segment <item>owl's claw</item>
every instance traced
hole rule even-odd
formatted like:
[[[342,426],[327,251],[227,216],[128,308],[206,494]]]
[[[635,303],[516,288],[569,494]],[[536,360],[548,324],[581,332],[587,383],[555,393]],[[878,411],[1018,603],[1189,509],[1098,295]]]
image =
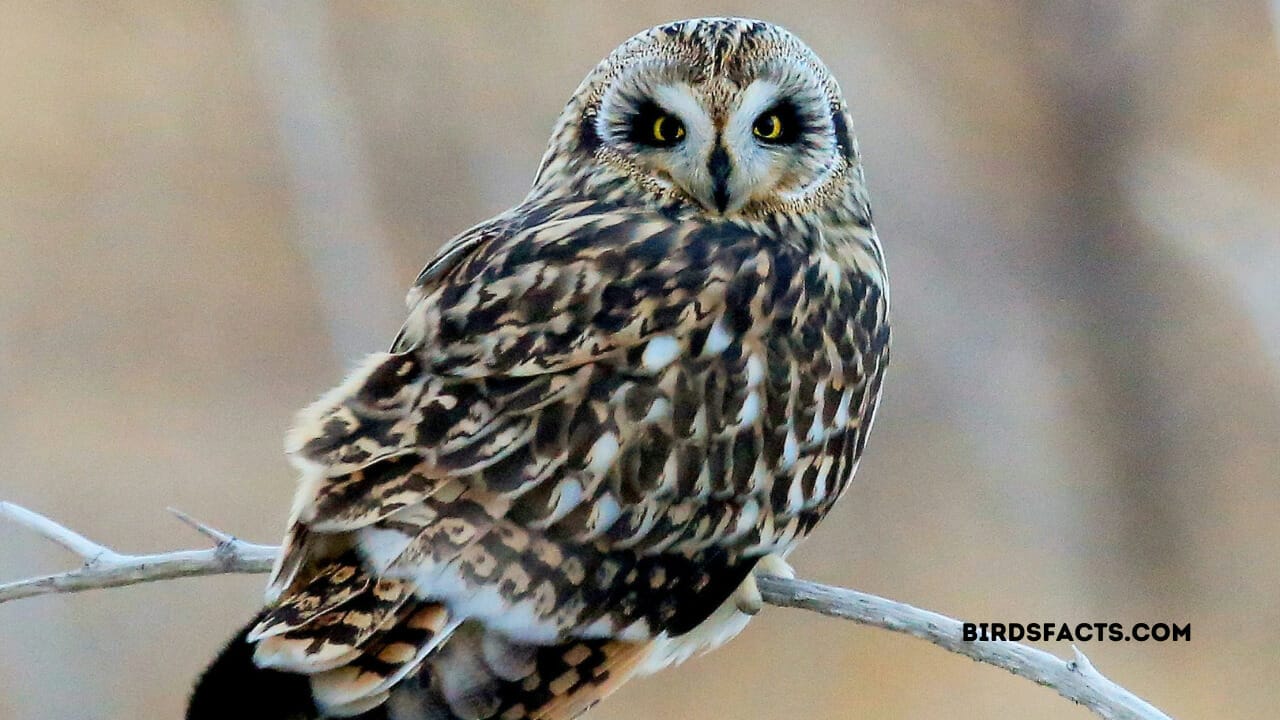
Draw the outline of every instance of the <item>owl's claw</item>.
[[[764,607],[764,601],[755,578],[760,575],[780,577],[792,580],[795,576],[795,571],[781,556],[774,554],[769,554],[759,560],[752,574],[745,579],[736,591],[734,598],[737,609],[744,614],[751,615],[757,614]]]
[[[742,613],[754,616],[763,608],[764,603],[754,575],[752,574],[747,576],[738,588],[734,598],[737,609]]]
[[[782,556],[775,554],[769,554],[760,559],[755,567],[754,574],[778,577],[786,579],[793,579],[797,576],[794,569]]]

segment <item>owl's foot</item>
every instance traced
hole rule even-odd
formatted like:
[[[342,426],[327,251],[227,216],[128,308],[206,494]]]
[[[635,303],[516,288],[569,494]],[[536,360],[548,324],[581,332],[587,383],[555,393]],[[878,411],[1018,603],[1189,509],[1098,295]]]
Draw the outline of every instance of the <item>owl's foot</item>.
[[[759,560],[752,574],[747,577],[735,592],[734,599],[737,609],[741,612],[748,615],[755,615],[763,608],[764,602],[756,581],[756,575],[762,575],[779,577],[790,579],[795,578],[795,571],[782,556],[775,554],[769,554]]]
[[[769,554],[760,559],[757,564],[754,571],[754,575],[761,575],[777,577],[788,579],[793,579],[797,576],[794,568],[789,564],[783,556],[776,554]]]

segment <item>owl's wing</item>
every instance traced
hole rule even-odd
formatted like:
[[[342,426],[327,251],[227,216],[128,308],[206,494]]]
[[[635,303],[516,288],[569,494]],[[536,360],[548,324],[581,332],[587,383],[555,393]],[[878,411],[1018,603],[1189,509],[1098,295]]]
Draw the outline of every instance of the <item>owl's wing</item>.
[[[289,443],[303,478],[285,551],[272,581],[273,608],[253,634],[261,663],[311,674],[316,698],[331,711],[355,712],[383,699],[391,686],[420,666],[432,693],[461,716],[570,718],[640,665],[654,638],[684,634],[707,618],[742,581],[760,555],[790,546],[820,519],[852,473],[878,393],[886,337],[883,297],[875,283],[832,277],[799,247],[766,240],[736,225],[683,222],[653,213],[607,209],[584,203],[533,210],[450,257],[446,266],[424,274],[411,316],[391,353],[378,355],[304,413]],[[557,679],[536,671],[541,662],[612,663],[594,674],[569,666]]]

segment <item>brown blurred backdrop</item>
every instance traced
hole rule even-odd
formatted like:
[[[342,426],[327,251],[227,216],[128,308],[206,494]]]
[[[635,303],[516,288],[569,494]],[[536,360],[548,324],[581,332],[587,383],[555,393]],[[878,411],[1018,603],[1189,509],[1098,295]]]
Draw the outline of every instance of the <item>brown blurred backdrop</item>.
[[[1272,717],[1280,699],[1280,70],[1273,21],[1266,2],[898,2],[550,4],[382,3],[276,4],[243,2],[0,3],[0,496],[42,511],[124,551],[157,551],[201,543],[163,511],[172,505],[254,541],[275,542],[294,486],[279,447],[292,413],[337,381],[362,352],[382,349],[398,328],[403,290],[444,239],[517,201],[527,188],[555,116],[586,70],[632,32],[682,16],[734,13],[780,21],[809,42],[839,77],[853,110],[892,276],[896,346],[882,411],[858,480],[845,502],[793,559],[802,574],[973,619],[1192,623],[1190,643],[1084,643],[1099,669],[1178,718]],[[730,647],[626,688],[590,716],[598,720],[1090,717],[1046,690],[918,641],[794,611],[769,609]],[[191,679],[258,601],[263,577],[238,575],[26,600],[0,606],[0,719],[177,718]],[[0,527],[0,580],[70,567],[68,556],[10,527]]]

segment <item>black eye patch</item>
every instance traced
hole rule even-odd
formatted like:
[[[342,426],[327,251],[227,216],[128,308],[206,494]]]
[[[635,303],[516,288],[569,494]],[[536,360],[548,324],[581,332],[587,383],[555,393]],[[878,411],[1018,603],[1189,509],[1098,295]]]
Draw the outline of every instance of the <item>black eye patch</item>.
[[[763,143],[777,145],[793,144],[798,140],[808,125],[794,104],[787,101],[783,101],[762,112],[753,122],[752,131],[754,136]]]
[[[628,140],[637,144],[660,148],[671,147],[681,142],[685,135],[685,129],[681,120],[651,101],[647,101],[640,104],[629,120],[627,135]]]

